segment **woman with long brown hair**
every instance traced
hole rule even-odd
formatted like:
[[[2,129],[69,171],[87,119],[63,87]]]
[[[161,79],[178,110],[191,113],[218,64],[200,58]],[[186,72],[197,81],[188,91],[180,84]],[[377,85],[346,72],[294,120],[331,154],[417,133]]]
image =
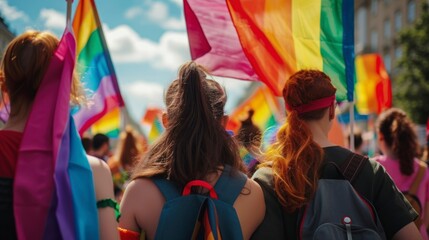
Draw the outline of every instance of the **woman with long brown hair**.
[[[207,79],[205,69],[193,62],[189,62],[180,67],[178,79],[173,81],[166,92],[165,101],[167,110],[163,117],[163,122],[166,130],[147,152],[145,156],[137,165],[132,176],[133,180],[126,189],[121,204],[121,213],[120,224],[121,237],[127,237],[134,235],[134,239],[138,239],[142,233],[149,239],[155,239],[162,209],[166,199],[152,179],[157,178],[165,179],[178,190],[182,190],[190,182],[194,180],[202,180],[215,187],[217,182],[228,169],[232,169],[229,175],[235,178],[244,178],[241,191],[233,204],[240,225],[228,227],[237,229],[241,232],[244,239],[248,239],[262,220],[265,210],[262,191],[258,184],[244,176],[245,169],[239,156],[237,147],[230,135],[225,131],[224,126],[227,119],[224,114],[224,108],[226,101],[226,95],[224,90],[217,82]],[[176,232],[176,239],[189,239],[192,237],[181,235],[184,233]],[[218,211],[219,220],[225,212]],[[196,223],[189,221],[188,226]]]
[[[383,154],[375,159],[384,166],[391,177],[400,190],[404,192],[408,192],[406,195],[410,196],[409,200],[420,214],[419,218],[416,222],[424,239],[429,239],[426,229],[429,224],[429,175],[426,164],[418,159],[418,147],[417,136],[415,132],[414,127],[411,121],[407,116],[405,112],[397,108],[392,108],[382,113],[378,118],[376,124],[378,144]],[[411,190],[412,186],[416,181],[415,189]]]
[[[298,213],[313,199],[320,177],[331,178],[324,173],[326,163],[333,162],[339,166],[346,161],[351,152],[348,150],[335,145],[329,141],[328,134],[335,116],[335,96],[336,90],[328,76],[319,70],[301,70],[290,77],[283,88],[283,96],[288,112],[286,121],[277,134],[277,140],[266,153],[264,166],[257,171],[253,177],[261,186],[264,192],[266,207],[266,214],[263,222],[253,236],[253,239],[298,239]],[[410,205],[405,203],[402,194],[396,190],[395,185],[380,165],[373,161],[366,161],[362,169],[355,178],[353,182],[353,187],[374,206],[388,239],[419,239],[419,233],[412,222],[416,216]]]

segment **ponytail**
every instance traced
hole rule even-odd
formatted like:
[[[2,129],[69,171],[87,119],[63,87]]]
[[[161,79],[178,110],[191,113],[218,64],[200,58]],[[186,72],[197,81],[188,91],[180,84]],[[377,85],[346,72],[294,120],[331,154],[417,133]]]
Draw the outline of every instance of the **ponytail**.
[[[272,162],[272,166],[274,178],[274,184],[279,200],[288,212],[292,212],[306,204],[309,197],[313,195],[317,186],[317,182],[319,178],[319,169],[322,163],[323,155],[322,148],[313,141],[311,131],[303,121],[298,116],[297,111],[293,111],[288,114],[286,123],[280,129],[277,137],[278,141],[268,150],[267,154]]]
[[[223,109],[226,100],[225,93],[218,83],[206,79],[205,69],[193,62],[183,64],[179,71],[179,79],[175,80],[167,90],[166,97],[168,124],[164,133],[148,152],[146,159],[136,167],[132,178],[151,177],[155,175],[161,175],[177,183],[180,188],[190,181],[198,179],[206,180],[207,175],[217,172],[225,164],[231,165],[234,170],[244,170],[235,144],[222,125]]]
[[[327,104],[324,101],[323,106],[309,110],[302,111],[302,107],[309,103],[312,103],[330,98],[335,95],[336,90],[328,76],[321,71],[313,70],[301,70],[290,77],[286,83],[282,93],[289,112],[285,123],[280,129],[277,135],[277,142],[269,149],[265,155],[266,165],[271,165],[273,173],[275,192],[276,192],[280,202],[288,212],[293,212],[304,205],[314,196],[319,178],[319,171],[323,162],[323,149],[313,140],[313,136],[311,131],[307,125],[306,121],[317,121],[323,118],[333,103],[333,99],[329,100]],[[298,109],[301,109],[299,114]]]
[[[417,138],[415,131],[414,131],[412,122],[408,119],[404,111],[396,108],[392,108],[382,113],[377,121],[377,128],[380,133],[383,134],[384,140],[388,148],[390,148],[395,157],[398,158],[401,173],[408,176],[412,175],[414,171],[414,159],[417,155],[417,151],[418,147]]]

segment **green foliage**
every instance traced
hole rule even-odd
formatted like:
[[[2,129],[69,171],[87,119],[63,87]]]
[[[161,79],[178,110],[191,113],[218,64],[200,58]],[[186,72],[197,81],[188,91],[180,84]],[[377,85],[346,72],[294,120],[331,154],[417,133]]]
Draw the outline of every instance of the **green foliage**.
[[[425,124],[429,116],[429,7],[427,3],[424,3],[421,15],[416,21],[413,26],[402,31],[399,36],[398,41],[402,49],[402,56],[398,63],[399,71],[397,78],[395,79],[393,93],[394,91],[394,105],[404,109],[415,122],[419,124]]]

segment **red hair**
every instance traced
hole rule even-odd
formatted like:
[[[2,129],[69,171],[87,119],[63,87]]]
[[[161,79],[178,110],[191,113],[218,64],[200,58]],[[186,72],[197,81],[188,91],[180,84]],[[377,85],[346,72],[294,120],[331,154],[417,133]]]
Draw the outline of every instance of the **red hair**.
[[[325,114],[329,106],[324,108],[299,114],[296,110],[292,110],[288,114],[286,122],[280,129],[277,136],[277,142],[266,152],[266,159],[272,163],[273,174],[275,190],[281,203],[288,212],[292,212],[306,204],[314,194],[319,176],[319,172],[323,159],[323,150],[312,138],[312,134],[305,121],[306,120],[320,120]],[[336,90],[328,76],[321,71],[313,70],[301,70],[290,77],[283,90],[283,96],[286,104],[293,109],[316,100],[334,95]]]

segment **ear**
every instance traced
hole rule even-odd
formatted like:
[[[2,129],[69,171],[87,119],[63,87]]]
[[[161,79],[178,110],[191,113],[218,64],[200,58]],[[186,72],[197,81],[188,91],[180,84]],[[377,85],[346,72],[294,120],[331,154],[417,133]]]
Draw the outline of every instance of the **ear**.
[[[329,108],[329,119],[330,121],[334,119],[335,117],[335,106],[333,103]]]
[[[228,115],[224,115],[221,120],[221,123],[224,128],[226,127],[229,120],[229,116]]]
[[[165,129],[166,128],[168,127],[168,118],[166,113],[164,111],[162,114],[162,123]]]

